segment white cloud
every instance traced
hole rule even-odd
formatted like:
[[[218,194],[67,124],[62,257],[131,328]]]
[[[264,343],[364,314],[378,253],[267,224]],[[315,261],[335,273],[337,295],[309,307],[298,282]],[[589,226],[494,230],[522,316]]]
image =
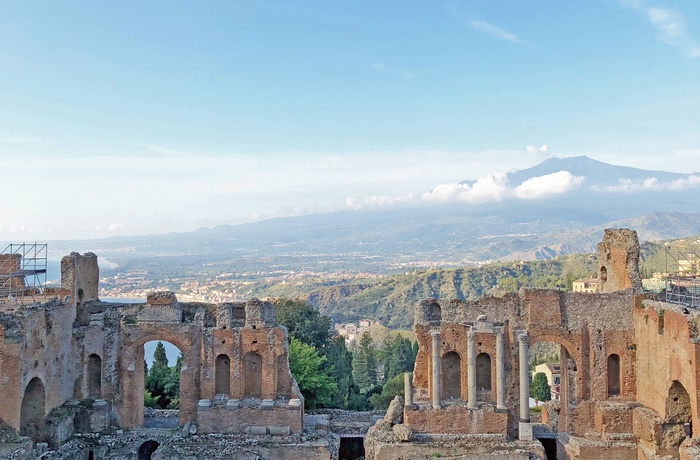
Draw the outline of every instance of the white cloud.
[[[108,230],[113,231],[119,229],[119,228],[124,226],[124,223],[112,223],[108,226]]]
[[[642,181],[634,181],[630,179],[620,179],[617,185],[601,187],[593,186],[592,189],[598,191],[627,193],[641,191],[674,191],[687,189],[691,188],[700,187],[700,176],[696,175],[691,175],[686,178],[677,179],[672,181],[661,182],[656,178],[649,178]]]
[[[348,196],[345,200],[346,206],[350,209],[370,209],[396,205],[412,203],[416,201],[416,197],[411,193],[401,196],[379,195],[375,195],[360,201]]]
[[[544,144],[539,147],[534,146],[530,145],[526,147],[526,151],[529,153],[538,153],[536,152],[543,153],[547,153],[548,149],[548,145]]]
[[[471,27],[479,31],[483,32],[496,38],[520,44],[525,44],[527,43],[520,39],[517,35],[507,31],[493,24],[483,21],[474,20],[470,22]]]
[[[375,70],[383,72],[388,73],[396,74],[408,79],[413,77],[413,74],[410,72],[402,69],[391,67],[381,64],[373,64],[372,67]]]
[[[700,57],[700,45],[691,37],[686,28],[686,22],[682,14],[672,9],[657,7],[649,7],[641,0],[620,0],[621,5],[632,9],[644,15],[651,24],[659,33],[658,40],[667,44],[683,48],[688,56],[695,58]]]
[[[471,186],[467,184],[440,184],[432,190],[423,194],[421,198],[425,201],[436,202],[443,202],[456,201],[468,203],[480,203],[492,201],[499,201],[505,198],[508,194],[507,182],[506,175],[502,173],[492,173],[476,180]]]
[[[514,197],[522,199],[536,199],[554,195],[564,194],[580,186],[585,180],[585,176],[575,176],[568,171],[561,171],[551,174],[530,178],[515,188],[514,193]]]
[[[500,201],[510,198],[525,199],[535,199],[567,193],[581,185],[585,180],[585,176],[575,176],[568,171],[561,171],[547,175],[540,176],[529,179],[514,188],[508,186],[506,174],[493,173],[478,179],[473,185],[456,183],[440,184],[432,190],[423,194],[422,199],[429,202],[454,202],[477,203]]]

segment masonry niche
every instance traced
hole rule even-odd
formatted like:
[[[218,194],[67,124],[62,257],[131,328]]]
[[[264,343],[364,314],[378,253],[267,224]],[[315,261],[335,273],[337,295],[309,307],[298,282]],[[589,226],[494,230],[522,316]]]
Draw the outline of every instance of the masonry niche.
[[[102,399],[102,358],[96,354],[92,354],[88,356],[87,365],[87,370],[86,374],[88,393],[88,397],[92,399]]]
[[[230,393],[230,377],[231,369],[230,371],[231,362],[230,357],[226,354],[221,354],[217,356],[215,364],[215,393],[227,395]]]
[[[458,400],[462,400],[461,373],[461,358],[459,354],[453,350],[443,355],[441,364],[442,378],[442,393],[444,401]]]
[[[29,437],[33,442],[41,442],[43,437],[43,432],[45,412],[45,390],[43,382],[37,377],[31,380],[27,386],[22,400],[20,418],[20,435]]]
[[[612,354],[608,356],[607,370],[608,392],[608,397],[617,397],[621,395],[621,364],[619,355],[615,354]]]
[[[262,358],[256,351],[250,351],[244,355],[244,397],[262,398]]]
[[[476,380],[477,390],[480,396],[490,400],[492,387],[491,376],[492,378],[491,369],[491,358],[489,354],[485,353],[479,353],[476,357]]]

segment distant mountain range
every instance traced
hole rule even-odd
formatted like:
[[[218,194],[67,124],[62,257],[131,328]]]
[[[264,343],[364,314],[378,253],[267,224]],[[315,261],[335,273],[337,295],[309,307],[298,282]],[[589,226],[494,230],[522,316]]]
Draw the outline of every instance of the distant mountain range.
[[[301,270],[382,272],[403,269],[410,264],[419,262],[458,266],[488,260],[524,260],[547,259],[564,254],[593,251],[605,227],[629,227],[637,230],[643,240],[683,237],[700,234],[700,214],[696,213],[700,199],[700,174],[683,174],[611,165],[585,157],[551,158],[536,166],[505,175],[508,187],[519,190],[517,195],[498,201],[475,204],[457,201],[430,203],[280,218],[240,225],[224,225],[178,234],[120,237],[87,241],[70,241],[51,243],[52,250],[93,250],[101,256],[111,258],[176,257],[197,254],[199,259],[230,260],[246,260],[249,265],[274,263],[283,269]],[[558,179],[567,180],[570,188],[555,187]],[[464,181],[460,184],[466,189],[473,187],[476,181]],[[541,194],[551,184],[557,193]],[[538,194],[539,199],[530,199],[529,192]]]

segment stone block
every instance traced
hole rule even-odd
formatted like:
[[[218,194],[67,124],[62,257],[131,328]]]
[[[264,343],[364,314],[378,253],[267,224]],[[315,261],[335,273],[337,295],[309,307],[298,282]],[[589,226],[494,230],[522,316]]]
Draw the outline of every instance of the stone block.
[[[294,398],[289,400],[288,407],[291,409],[300,409],[301,407],[301,400],[299,399]]]
[[[519,441],[533,441],[533,431],[531,423],[519,422]]]
[[[263,410],[273,410],[274,408],[274,401],[271,399],[263,399],[262,404],[261,402],[260,409]]]
[[[413,435],[413,431],[405,425],[401,424],[397,424],[392,427],[392,430],[397,439],[402,442],[410,442]]]
[[[288,426],[271,426],[270,425],[269,430],[270,435],[285,436],[286,436],[290,435],[291,431],[290,427]]]
[[[207,411],[211,408],[212,402],[211,400],[205,399],[201,399],[203,400],[199,400],[198,407],[197,406],[198,411]]]
[[[391,401],[389,406],[385,415],[384,420],[392,424],[398,424],[402,423],[403,419],[403,412],[404,400],[402,396],[398,395]]]
[[[251,435],[266,435],[267,433],[267,427],[263,426],[259,426],[251,425],[253,426],[249,426],[245,429],[245,433]]]
[[[240,403],[238,399],[231,399],[227,401],[226,405],[226,409],[229,410],[235,410],[239,408],[240,407]]]

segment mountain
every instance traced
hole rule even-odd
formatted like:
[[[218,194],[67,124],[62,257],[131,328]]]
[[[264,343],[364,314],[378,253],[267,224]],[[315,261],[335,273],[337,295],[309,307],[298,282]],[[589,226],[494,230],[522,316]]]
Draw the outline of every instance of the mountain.
[[[451,266],[457,267],[484,261],[549,259],[559,255],[593,250],[606,226],[625,226],[638,230],[643,239],[674,238],[700,233],[700,214],[694,213],[700,200],[700,176],[609,165],[586,157],[552,158],[534,167],[508,174],[508,183],[520,184],[563,171],[586,178],[581,186],[570,191],[536,199],[510,198],[495,202],[475,204],[456,201],[444,203],[416,203],[411,205],[280,218],[240,225],[225,225],[188,232],[163,235],[116,237],[102,240],[59,242],[50,245],[54,251],[90,250],[123,264],[131,260],[133,267],[146,264],[144,259],[169,257],[168,265],[215,274],[214,268],[204,270],[203,266],[232,267],[241,272],[254,272],[272,267],[279,271],[344,272],[399,272],[412,267]],[[606,189],[627,183],[626,189]],[[149,267],[160,267],[156,260]]]
[[[506,177],[509,184],[516,186],[530,179],[556,173],[562,171],[567,171],[576,176],[582,176],[586,178],[585,184],[589,187],[603,187],[620,185],[621,181],[629,181],[641,183],[646,180],[656,179],[657,182],[665,183],[687,178],[698,173],[677,173],[642,169],[631,167],[614,165],[595,160],[585,156],[563,158],[550,158],[533,167],[508,173]],[[476,180],[464,180],[461,184],[473,185]]]

